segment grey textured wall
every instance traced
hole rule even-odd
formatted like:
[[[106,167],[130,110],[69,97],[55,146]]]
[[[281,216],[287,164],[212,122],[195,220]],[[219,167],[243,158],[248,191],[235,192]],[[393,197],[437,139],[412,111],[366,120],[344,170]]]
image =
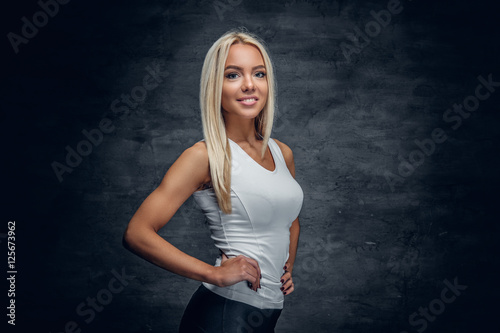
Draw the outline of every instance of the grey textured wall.
[[[306,194],[300,217],[302,227],[294,275],[297,290],[288,297],[276,332],[481,332],[496,326],[498,262],[498,159],[500,83],[499,55],[498,22],[493,5],[471,1],[349,1],[209,1],[74,1],[51,8],[53,16],[35,15],[43,9],[34,1],[19,2],[5,10],[4,71],[8,85],[3,88],[2,126],[5,181],[1,244],[6,253],[7,220],[16,220],[17,279],[16,284],[16,326],[7,325],[15,332],[175,332],[184,308],[199,283],[164,271],[127,252],[121,245],[122,234],[131,216],[183,150],[202,138],[198,104],[198,85],[203,58],[211,44],[225,31],[242,25],[263,38],[268,45],[276,67],[280,102],[273,135],[294,149],[297,179]],[[201,213],[190,198],[160,234],[185,252],[212,264],[216,253]],[[34,14],[38,32],[23,27],[23,16],[32,23]],[[143,80],[155,70],[156,82]],[[72,149],[87,156],[67,156]]]

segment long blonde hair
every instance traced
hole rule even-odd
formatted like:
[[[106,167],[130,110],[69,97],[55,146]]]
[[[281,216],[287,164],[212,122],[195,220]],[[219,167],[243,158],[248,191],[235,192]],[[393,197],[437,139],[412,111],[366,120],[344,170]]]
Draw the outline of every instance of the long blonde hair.
[[[263,158],[267,149],[268,141],[272,130],[275,104],[275,94],[276,88],[272,64],[267,51],[263,44],[256,36],[241,30],[231,30],[219,38],[208,51],[203,65],[200,86],[200,103],[204,137],[208,153],[211,179],[220,209],[227,214],[231,213],[231,153],[224,122],[221,106],[222,89],[224,76],[224,68],[231,45],[238,43],[252,45],[258,48],[262,56],[266,70],[268,86],[268,92],[267,101],[263,109],[255,119],[255,128],[257,132],[263,139],[262,149],[261,153]]]

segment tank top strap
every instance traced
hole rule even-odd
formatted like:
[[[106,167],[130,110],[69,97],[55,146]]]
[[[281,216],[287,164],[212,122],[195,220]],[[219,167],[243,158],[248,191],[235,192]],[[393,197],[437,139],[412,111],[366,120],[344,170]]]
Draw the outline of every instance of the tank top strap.
[[[269,139],[269,146],[273,151],[273,156],[276,156],[281,164],[285,164],[286,166],[286,162],[282,153],[281,149],[274,139],[270,138]]]

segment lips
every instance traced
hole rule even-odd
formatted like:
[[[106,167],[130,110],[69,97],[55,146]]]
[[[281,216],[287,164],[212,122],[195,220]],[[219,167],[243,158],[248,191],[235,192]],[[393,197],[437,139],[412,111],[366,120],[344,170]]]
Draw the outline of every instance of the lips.
[[[252,95],[253,96],[247,96],[237,99],[237,101],[244,105],[249,106],[251,106],[257,103],[258,99],[257,97]]]
[[[252,95],[250,96],[245,96],[236,100],[240,101],[256,101],[259,99],[256,96]]]

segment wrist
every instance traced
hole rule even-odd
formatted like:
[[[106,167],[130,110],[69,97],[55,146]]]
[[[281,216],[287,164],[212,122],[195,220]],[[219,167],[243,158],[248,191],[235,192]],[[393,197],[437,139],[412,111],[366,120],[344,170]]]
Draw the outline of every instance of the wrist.
[[[218,267],[212,266],[208,269],[205,279],[205,282],[221,287],[220,279],[219,271]]]

